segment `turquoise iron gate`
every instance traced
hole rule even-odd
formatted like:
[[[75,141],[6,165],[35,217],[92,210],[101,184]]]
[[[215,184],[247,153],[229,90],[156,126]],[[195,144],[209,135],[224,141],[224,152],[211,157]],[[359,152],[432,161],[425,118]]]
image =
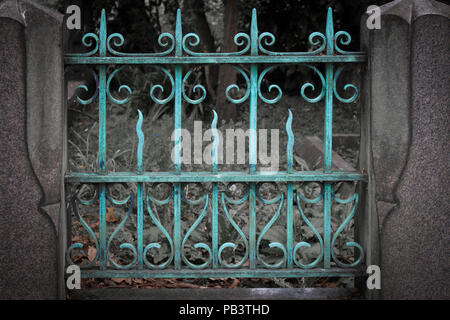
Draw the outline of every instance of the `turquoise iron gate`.
[[[329,7],[325,34],[316,31],[309,36],[309,43],[317,48],[311,52],[273,52],[266,48],[275,42],[274,34],[266,32],[259,34],[256,13],[253,9],[250,34],[238,33],[233,40],[243,50],[231,53],[197,53],[188,48],[199,44],[199,37],[193,33],[182,35],[181,12],[177,11],[175,34],[162,33],[157,42],[168,50],[158,53],[124,53],[116,50],[125,42],[123,36],[117,33],[107,34],[105,10],[102,11],[99,35],[88,33],[82,39],[84,45],[93,50],[80,54],[66,54],[65,65],[92,65],[98,68],[98,86],[94,95],[88,100],[77,99],[81,104],[88,104],[98,99],[99,112],[98,153],[98,172],[85,173],[68,172],[65,177],[66,183],[88,183],[97,185],[97,195],[89,201],[81,200],[76,194],[71,198],[74,213],[92,238],[97,250],[94,260],[82,269],[82,277],[156,278],[161,277],[315,277],[334,276],[351,277],[360,274],[364,253],[362,246],[352,241],[345,244],[354,248],[354,261],[349,263],[340,261],[334,251],[336,239],[353,217],[359,197],[355,193],[349,199],[340,199],[333,193],[333,186],[341,181],[354,182],[367,180],[365,175],[357,172],[333,171],[331,167],[333,99],[349,104],[357,98],[357,88],[349,83],[343,88],[354,90],[350,98],[342,98],[336,90],[336,82],[346,63],[364,62],[366,58],[362,52],[346,52],[338,46],[350,44],[351,36],[345,31],[334,32],[331,7]],[[182,172],[181,167],[181,137],[183,100],[190,104],[200,103],[206,96],[206,89],[198,84],[193,88],[202,93],[199,99],[188,98],[183,87],[193,70],[183,74],[183,66],[230,63],[243,76],[248,87],[242,98],[232,98],[228,93],[238,85],[230,85],[226,91],[227,98],[236,105],[250,99],[249,172],[218,172],[218,151],[217,116],[215,112],[212,125],[214,140],[211,172]],[[167,98],[156,98],[154,89],[163,89],[159,84],[150,89],[150,99],[162,104],[173,100],[175,137],[174,148],[174,172],[143,172],[143,156],[144,136],[141,129],[143,117],[140,111],[136,131],[139,139],[136,172],[106,172],[106,99],[116,104],[124,104],[131,98],[132,90],[124,84],[118,90],[127,92],[128,96],[122,99],[112,97],[109,87],[111,80],[124,65],[153,65],[168,76],[173,88]],[[261,82],[265,75],[276,66],[284,64],[302,64],[313,70],[319,77],[323,87],[316,97],[307,97],[305,89],[315,90],[313,83],[306,83],[301,88],[301,95],[307,102],[314,103],[324,100],[325,110],[324,137],[324,169],[319,171],[295,171],[293,164],[294,136],[291,127],[293,118],[290,112],[286,124],[288,138],[286,171],[268,172],[257,171],[256,164],[257,139],[256,135],[258,98],[269,105],[281,100],[282,90],[276,85],[270,85],[269,91],[275,90],[278,94],[271,100],[261,94]],[[274,264],[266,263],[259,254],[260,241],[286,206],[286,237],[284,242],[273,242],[268,246],[282,250],[282,260]],[[110,256],[110,244],[130,216],[134,214],[136,207],[136,243],[122,243],[120,249],[129,249],[134,258],[128,265],[120,265]],[[229,222],[241,237],[245,247],[245,255],[236,264],[229,264],[222,257],[224,249],[235,249],[237,244],[230,242],[220,243],[218,214],[220,204]],[[193,248],[206,250],[208,258],[205,263],[195,264],[188,260],[183,251],[188,238],[207,214],[211,214],[210,243],[196,243]],[[144,244],[143,225],[145,211],[170,244],[170,254],[163,263],[153,264],[148,258],[149,250],[161,248],[159,243]],[[294,221],[296,216],[313,231],[320,245],[320,254],[310,264],[304,264],[295,256],[301,248],[310,247],[309,242],[295,242]],[[115,230],[108,235],[106,219],[107,201],[115,205],[128,204],[128,213]],[[249,222],[247,234],[236,224],[227,209],[227,204],[240,204],[249,201]],[[99,212],[99,234],[95,234],[78,212],[78,204],[90,205],[98,200]],[[323,233],[319,233],[303,212],[301,202],[313,204],[323,201]],[[183,236],[181,228],[181,202],[203,206],[202,212]],[[183,193],[184,183],[212,183],[212,192],[195,201],[188,200]],[[276,213],[261,231],[256,229],[257,201],[278,206]],[[152,211],[151,203],[161,205],[173,204],[173,229],[167,231]],[[119,201],[113,198],[108,190],[110,183],[137,183],[137,193]],[[331,231],[331,207],[333,202],[352,205],[351,210],[336,231]],[[292,185],[297,182],[318,182],[321,186],[320,195],[314,199],[305,198],[300,192],[294,192]],[[286,182],[287,189],[271,200],[263,199],[258,191],[262,183]],[[160,201],[144,191],[144,183],[169,184],[172,191],[169,197]],[[248,188],[241,199],[233,200],[218,188],[218,183],[242,183]],[[67,263],[72,265],[71,252],[84,246],[76,242],[67,249]],[[107,76],[108,65],[121,66]],[[174,65],[174,75],[161,65]],[[237,65],[249,65],[250,75]],[[272,65],[259,73],[260,64]],[[325,63],[325,75],[317,67]]]

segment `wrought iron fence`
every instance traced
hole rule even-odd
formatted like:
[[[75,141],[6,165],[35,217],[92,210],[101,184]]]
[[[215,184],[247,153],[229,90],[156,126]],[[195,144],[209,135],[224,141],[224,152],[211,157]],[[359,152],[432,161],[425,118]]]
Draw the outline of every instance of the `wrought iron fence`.
[[[77,193],[72,195],[72,206],[75,215],[91,237],[96,249],[95,256],[82,270],[82,277],[131,277],[135,278],[178,277],[297,277],[356,276],[363,261],[364,249],[352,240],[345,244],[355,249],[353,262],[343,262],[335,254],[336,239],[354,216],[358,200],[356,193],[346,199],[340,199],[333,193],[333,186],[340,182],[355,182],[365,180],[365,175],[358,172],[345,172],[332,170],[332,127],[333,99],[349,104],[357,98],[358,90],[353,84],[346,84],[343,90],[354,90],[350,98],[343,98],[337,91],[336,82],[346,64],[366,61],[362,52],[346,52],[339,45],[348,45],[352,39],[346,31],[334,31],[331,7],[329,7],[325,34],[316,31],[309,36],[309,42],[315,49],[309,52],[275,52],[266,48],[275,43],[275,36],[269,32],[258,33],[256,10],[253,10],[250,33],[237,33],[233,40],[242,50],[229,53],[204,53],[191,50],[201,42],[197,34],[182,34],[181,13],[178,9],[174,34],[162,33],[157,42],[167,50],[157,53],[125,53],[117,50],[124,44],[124,37],[119,33],[107,34],[106,11],[102,11],[99,34],[87,33],[82,39],[83,45],[92,50],[86,53],[66,54],[65,65],[93,65],[98,71],[96,91],[92,97],[84,100],[78,97],[79,102],[86,105],[98,100],[99,114],[98,149],[98,172],[68,172],[65,177],[66,183],[95,184],[97,192],[91,200],[81,199]],[[223,172],[218,169],[218,152],[217,113],[212,122],[214,141],[211,170],[207,172],[183,172],[181,164],[182,103],[197,104],[205,99],[207,92],[203,85],[196,84],[193,89],[201,94],[197,99],[187,97],[185,85],[193,70],[183,73],[183,66],[230,64],[243,76],[247,87],[244,95],[239,98],[231,97],[230,90],[239,88],[237,84],[231,85],[225,91],[229,101],[236,104],[249,100],[250,107],[249,122],[249,159],[250,167],[248,172]],[[116,104],[124,104],[130,100],[133,91],[125,84],[118,89],[126,93],[127,97],[115,98],[110,91],[110,82],[124,65],[151,65],[167,75],[172,86],[171,91],[165,98],[157,97],[154,90],[163,90],[162,85],[154,85],[150,90],[150,97],[155,103],[163,104],[173,101],[175,138],[174,146],[174,170],[170,172],[143,172],[144,136],[142,130],[143,116],[140,110],[136,130],[139,142],[137,149],[137,172],[108,172],[106,168],[106,143],[107,99]],[[293,116],[290,110],[286,124],[288,139],[286,148],[287,162],[285,171],[269,172],[258,171],[256,165],[257,139],[256,135],[258,99],[270,105],[282,99],[282,89],[273,83],[268,89],[277,93],[276,98],[266,98],[261,91],[261,83],[266,74],[275,67],[288,64],[301,64],[311,69],[319,77],[322,87],[315,97],[307,96],[306,90],[316,91],[314,85],[308,82],[301,86],[301,95],[309,104],[324,101],[325,111],[324,134],[324,169],[317,171],[295,171],[293,154],[294,136],[292,129]],[[267,263],[260,254],[260,246],[264,235],[274,224],[285,206],[286,234],[284,241],[270,243],[269,247],[281,251],[281,259],[275,263]],[[132,214],[136,220],[136,238],[134,243],[122,243],[119,249],[128,249],[133,258],[125,265],[118,264],[110,255],[111,243]],[[237,244],[232,242],[221,243],[218,218],[220,205],[228,222],[238,234],[244,246],[244,254],[238,262],[230,263],[223,257],[225,250],[236,249]],[[184,252],[187,240],[207,215],[210,215],[209,241],[196,243],[193,247],[206,253],[207,260],[199,265],[190,261]],[[313,231],[320,247],[320,254],[312,261],[306,264],[297,258],[300,250],[310,247],[310,243],[296,240],[293,223],[296,218]],[[147,213],[166,240],[170,249],[167,258],[159,264],[152,261],[150,252],[162,248],[159,242],[144,243],[143,230],[144,217]],[[113,205],[128,205],[128,212],[112,232],[108,232],[106,220],[108,201]],[[305,214],[301,203],[316,204],[323,202],[323,232],[319,232]],[[181,203],[200,206],[202,211],[183,235],[181,226]],[[248,201],[248,231],[244,232],[228,211],[228,205],[238,205]],[[94,204],[98,203],[98,236],[79,213],[78,206]],[[331,231],[331,207],[333,203],[352,204],[347,216],[335,231]],[[163,205],[173,205],[173,228],[167,230],[152,210],[152,204]],[[136,183],[138,191],[119,201],[112,196],[108,186],[114,183]],[[188,200],[182,188],[187,183],[211,184],[212,190],[197,200]],[[257,202],[267,205],[276,205],[276,212],[262,230],[257,229]],[[317,182],[320,186],[320,194],[312,200],[293,190],[293,183]],[[262,198],[260,191],[262,183],[286,183],[286,189],[270,200]],[[225,192],[220,192],[217,184],[238,183],[245,185],[245,191],[240,199],[233,199]],[[146,183],[170,185],[170,195],[164,199],[158,199],[144,188]],[[71,264],[73,251],[84,246],[80,243],[74,243],[67,250],[67,263]],[[120,66],[108,75],[106,66]],[[238,65],[249,65],[249,75]],[[172,74],[164,65],[172,65],[175,70]],[[325,74],[321,72],[319,64],[325,64]],[[260,64],[271,65],[259,71]],[[86,86],[79,88],[88,91]]]

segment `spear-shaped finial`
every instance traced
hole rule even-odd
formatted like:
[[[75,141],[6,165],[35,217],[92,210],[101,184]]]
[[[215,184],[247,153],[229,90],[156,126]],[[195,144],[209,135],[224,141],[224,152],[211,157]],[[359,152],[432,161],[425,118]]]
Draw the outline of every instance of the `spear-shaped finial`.
[[[326,25],[326,29],[327,49],[327,55],[333,55],[334,53],[334,32],[333,17],[332,8],[328,6],[327,18]]]
[[[102,56],[106,56],[107,40],[107,32],[106,17],[106,13],[105,9],[102,9],[101,14],[100,26],[99,35],[99,55]]]
[[[257,12],[255,8],[254,7],[252,11],[251,26],[250,34],[251,40],[251,55],[257,55],[258,53],[258,35],[257,16]]]
[[[175,50],[175,55],[178,56],[182,56],[182,27],[181,14],[181,10],[179,9],[177,9],[176,21],[175,34],[175,45],[176,43]]]

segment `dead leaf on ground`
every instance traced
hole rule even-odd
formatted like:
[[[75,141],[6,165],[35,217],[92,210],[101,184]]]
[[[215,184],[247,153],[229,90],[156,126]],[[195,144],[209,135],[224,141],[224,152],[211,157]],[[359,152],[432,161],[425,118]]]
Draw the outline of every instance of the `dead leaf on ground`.
[[[128,278],[112,278],[111,280],[116,283],[118,284],[122,284],[120,283],[124,282],[128,285],[131,285],[132,283],[132,279]]]
[[[86,244],[88,243],[88,239],[84,238],[85,237],[79,236],[78,235],[73,237],[72,238],[72,242],[75,243],[79,243]]]
[[[92,261],[95,259],[97,252],[96,248],[90,246],[88,249],[88,258],[91,262]]]
[[[91,224],[90,223],[89,227],[94,230],[94,229],[98,229],[99,225],[99,222],[95,222]]]
[[[232,284],[231,283],[230,288],[236,288],[239,283],[240,282],[238,278],[234,278]]]
[[[109,207],[111,208],[107,208],[106,215],[106,221],[112,223],[114,223],[118,221],[117,217],[114,214],[114,207]]]
[[[86,257],[82,254],[77,254],[79,255],[74,255],[76,256],[72,257],[72,261],[75,263],[77,263],[83,259],[84,258]]]

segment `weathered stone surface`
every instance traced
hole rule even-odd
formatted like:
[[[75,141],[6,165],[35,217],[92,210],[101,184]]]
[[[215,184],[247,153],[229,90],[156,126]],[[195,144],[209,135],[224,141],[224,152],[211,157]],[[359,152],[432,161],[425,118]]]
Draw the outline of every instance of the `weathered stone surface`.
[[[25,2],[21,5],[25,11],[26,23],[25,35],[27,58],[27,82],[27,134],[29,155],[35,172],[44,190],[45,198],[42,206],[60,202],[62,160],[63,130],[63,104],[65,92],[64,88],[62,22],[62,15],[49,10],[43,7],[38,7],[30,2]],[[57,231],[59,222],[57,217],[52,217]]]
[[[450,40],[450,7],[436,1],[422,0],[403,0],[393,2],[381,7],[381,30],[367,30],[364,16],[361,23],[362,33],[362,50],[368,52],[368,63],[363,84],[362,137],[360,169],[367,168],[370,182],[362,201],[359,236],[366,247],[378,242],[377,228],[379,231],[379,250],[371,251],[368,264],[381,264],[382,280],[382,299],[448,299],[450,283],[448,245],[450,238],[448,231],[450,227],[449,183],[450,125],[448,116],[450,112]]]
[[[24,12],[20,10],[18,1],[10,0],[5,0],[0,3],[0,7],[1,17],[4,18],[9,18],[15,20],[20,23],[20,24],[25,25]]]
[[[64,84],[62,60],[62,16],[36,5],[32,2],[7,0],[8,5],[0,7],[0,29],[3,36],[0,40],[0,99],[1,103],[0,138],[1,187],[0,192],[0,240],[2,244],[0,258],[0,299],[50,299],[58,297],[58,232],[60,226],[61,187],[63,156],[63,104]],[[23,17],[23,23],[12,17]]]

